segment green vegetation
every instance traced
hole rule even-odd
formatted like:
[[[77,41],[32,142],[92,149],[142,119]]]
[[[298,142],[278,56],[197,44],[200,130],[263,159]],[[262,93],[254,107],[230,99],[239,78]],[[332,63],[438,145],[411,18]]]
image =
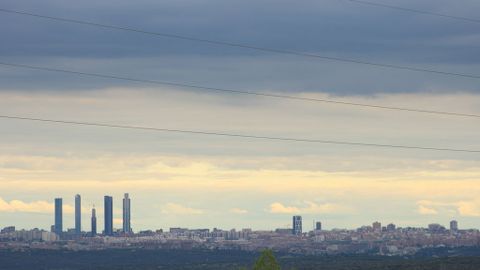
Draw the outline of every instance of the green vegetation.
[[[270,250],[266,250],[262,251],[261,255],[257,260],[254,265],[253,270],[280,270],[280,267],[272,251]]]
[[[0,270],[29,270],[33,269],[56,270],[78,270],[82,269],[115,270],[178,270],[182,269],[195,270],[288,270],[296,269],[301,270],[437,270],[480,270],[480,248],[469,248],[454,252],[450,252],[443,257],[433,259],[431,253],[438,255],[438,251],[433,252],[414,258],[392,257],[367,255],[309,256],[293,255],[282,253],[276,253],[276,259],[271,250],[266,250],[261,253],[232,250],[194,250],[134,249],[117,249],[90,251],[26,250],[22,251],[0,250]]]

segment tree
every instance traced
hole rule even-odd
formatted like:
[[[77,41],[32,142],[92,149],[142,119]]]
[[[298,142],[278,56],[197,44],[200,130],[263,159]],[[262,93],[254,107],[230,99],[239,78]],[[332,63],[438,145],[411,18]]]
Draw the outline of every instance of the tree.
[[[273,250],[265,249],[267,250],[263,250],[260,256],[255,263],[253,270],[280,270],[280,267],[272,251]]]

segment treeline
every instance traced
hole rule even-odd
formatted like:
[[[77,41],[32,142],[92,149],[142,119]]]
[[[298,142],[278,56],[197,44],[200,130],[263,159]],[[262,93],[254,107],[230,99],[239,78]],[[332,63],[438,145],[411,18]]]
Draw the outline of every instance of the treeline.
[[[480,270],[480,256],[464,255],[453,257],[431,258],[432,257],[411,258],[351,255],[339,256],[305,256],[281,254],[265,251],[263,253],[225,250],[172,250],[110,249],[112,250],[88,251],[70,251],[36,250],[14,251],[0,250],[0,270],[24,270],[37,269],[60,270],[101,269],[110,270],[139,270],[162,269],[177,270],[181,269],[198,270],[223,270],[227,269],[238,270],[305,270],[309,269],[322,270],[427,270]]]

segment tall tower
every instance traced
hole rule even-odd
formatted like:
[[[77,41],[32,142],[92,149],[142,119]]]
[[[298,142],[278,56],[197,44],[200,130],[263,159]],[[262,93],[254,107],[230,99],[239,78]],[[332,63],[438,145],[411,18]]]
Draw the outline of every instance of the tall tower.
[[[322,229],[322,223],[318,221],[316,223],[315,230],[317,231],[321,231]]]
[[[91,235],[92,237],[96,236],[97,232],[97,227],[96,210],[94,205],[92,209],[91,224]]]
[[[104,196],[104,235],[109,236],[113,235],[113,198],[110,196]]]
[[[61,236],[61,235],[63,231],[63,206],[62,208],[63,201],[62,203],[62,198],[55,198],[55,220],[54,231],[57,235]]]
[[[450,220],[450,231],[454,232],[458,231],[458,222],[456,220],[452,220],[451,222]]]
[[[302,233],[302,217],[300,216],[293,216],[292,233],[292,234],[297,235],[301,235]]]
[[[126,235],[127,234],[131,233],[131,222],[130,224],[131,214],[130,201],[129,194],[127,193],[124,194],[123,203],[123,231]]]
[[[79,235],[81,234],[81,197],[78,193],[76,196],[75,194],[75,232],[78,236]]]

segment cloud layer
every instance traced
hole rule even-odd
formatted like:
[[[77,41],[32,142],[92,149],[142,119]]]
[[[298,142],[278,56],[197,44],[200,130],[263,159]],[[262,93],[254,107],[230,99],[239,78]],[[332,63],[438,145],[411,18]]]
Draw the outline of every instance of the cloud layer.
[[[82,194],[85,210],[84,227],[88,228],[89,209],[95,203],[99,212],[99,227],[103,219],[100,214],[104,194],[113,195],[117,218],[121,218],[121,196],[128,191],[132,198],[132,211],[136,230],[182,225],[193,227],[251,227],[265,229],[284,225],[291,214],[301,214],[307,219],[322,220],[326,227],[352,227],[380,220],[409,225],[424,225],[434,220],[440,222],[455,218],[467,226],[476,226],[477,205],[474,200],[480,190],[475,188],[480,175],[480,164],[474,154],[466,154],[343,147],[324,145],[282,143],[259,140],[243,140],[94,128],[75,127],[3,120],[0,165],[1,196],[7,201],[19,200],[27,204],[37,201],[53,202],[54,197],[64,197],[65,205],[72,205],[75,193]],[[121,88],[98,90],[94,92],[47,92],[34,94],[11,91],[0,93],[0,103],[3,113],[29,116],[173,128],[292,137],[329,139],[475,149],[478,144],[476,136],[480,131],[475,119],[451,118],[404,113],[282,101],[239,99],[232,100],[227,96],[182,92],[166,89]],[[475,94],[385,94],[368,97],[350,96],[340,98],[345,101],[459,111],[480,114],[480,97]],[[9,212],[0,212],[1,220],[11,220],[28,227],[32,220]],[[37,225],[48,228],[52,221],[52,214],[36,218]],[[332,98],[326,94],[302,93],[307,97]],[[49,202],[42,213],[53,213]],[[9,202],[6,209],[27,209],[29,207],[15,208]],[[66,227],[72,221],[66,218]]]
[[[39,201],[27,202],[20,200],[15,200],[6,201],[0,197],[0,212],[6,212],[13,213],[17,212],[32,213],[47,213],[51,214],[54,210],[54,204],[46,201]],[[74,212],[74,208],[70,205],[63,204],[63,213],[70,214]]]
[[[341,214],[339,213],[345,214],[345,207],[329,203],[319,204],[312,202],[305,201],[305,206],[298,207],[296,206],[286,206],[281,203],[275,202],[270,205],[270,213],[279,214],[321,214],[334,213]]]
[[[480,200],[476,199],[470,199],[472,200],[452,201],[454,202],[444,201],[436,201],[422,200],[417,202],[418,206],[418,212],[423,215],[437,215],[443,212],[451,213],[455,213],[460,216],[465,217],[476,217],[480,216]]]
[[[90,0],[72,5],[53,0],[43,1],[41,6],[34,1],[10,1],[3,3],[6,8],[36,13],[187,36],[318,54],[333,57],[339,57],[463,73],[479,74],[478,44],[480,40],[476,24],[359,5],[349,1],[303,1],[294,5],[290,0],[278,1],[236,1],[227,4],[220,0],[204,2],[192,1],[138,1],[134,3],[106,1],[100,5]],[[479,87],[475,80],[445,77],[440,75],[386,69],[369,66],[290,56],[138,34],[33,18],[4,13],[0,20],[3,41],[0,45],[0,57],[8,61],[85,71],[205,85],[213,87],[237,88],[255,91],[270,89],[289,92],[327,92],[333,94],[368,95],[374,93],[448,92],[453,89],[479,93]],[[60,91],[125,86],[127,82],[90,78],[86,79],[61,74],[0,67],[0,75],[5,78],[4,86],[19,90],[38,91],[40,87]],[[480,5],[472,0],[462,6],[445,0],[429,1],[399,1],[398,6],[476,17]]]

